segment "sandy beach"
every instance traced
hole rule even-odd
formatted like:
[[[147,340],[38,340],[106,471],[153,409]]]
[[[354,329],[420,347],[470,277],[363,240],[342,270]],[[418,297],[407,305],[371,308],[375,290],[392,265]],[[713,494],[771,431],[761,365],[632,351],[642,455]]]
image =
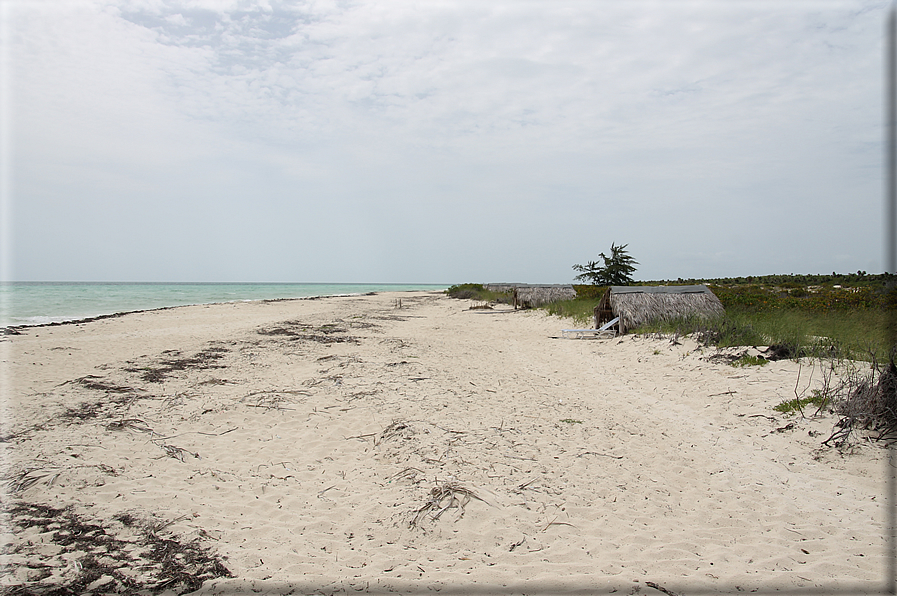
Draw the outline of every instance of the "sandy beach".
[[[561,593],[682,594],[778,590],[878,592],[885,576],[885,451],[873,444],[858,444],[848,454],[822,446],[836,419],[779,415],[772,406],[815,387],[820,375],[810,362],[777,361],[762,367],[734,368],[691,340],[634,336],[603,340],[564,340],[560,332],[573,324],[540,311],[478,310],[438,293],[404,292],[360,296],[183,307],[131,314],[84,323],[25,329],[0,341],[4,369],[2,447],[5,477],[2,584],[39,592],[65,585],[79,592],[244,593]]]

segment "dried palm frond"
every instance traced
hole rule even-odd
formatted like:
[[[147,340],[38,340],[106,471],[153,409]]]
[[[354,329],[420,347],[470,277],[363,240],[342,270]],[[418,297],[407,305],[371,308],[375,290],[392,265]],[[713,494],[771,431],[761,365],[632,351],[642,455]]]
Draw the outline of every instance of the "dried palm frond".
[[[38,483],[43,482],[49,486],[53,484],[60,475],[62,471],[54,470],[25,469],[7,480],[7,491],[11,494],[17,494],[23,492]]]
[[[429,516],[432,520],[436,520],[449,509],[454,507],[460,509],[462,514],[465,506],[470,502],[471,498],[486,502],[472,490],[454,481],[450,481],[435,485],[430,492],[430,499],[421,507],[417,509],[409,525],[413,527],[419,526],[421,521]]]

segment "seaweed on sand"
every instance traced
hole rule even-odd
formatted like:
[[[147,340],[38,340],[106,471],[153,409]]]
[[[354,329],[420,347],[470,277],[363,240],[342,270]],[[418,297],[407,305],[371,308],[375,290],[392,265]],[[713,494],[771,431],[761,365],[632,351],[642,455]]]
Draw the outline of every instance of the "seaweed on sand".
[[[13,550],[29,559],[27,581],[11,581],[12,568],[0,571],[0,575],[7,575],[4,587],[7,593],[27,596],[40,594],[71,595],[92,591],[106,593],[134,593],[141,590],[156,593],[169,589],[181,594],[198,590],[205,581],[220,577],[232,577],[231,573],[214,554],[197,541],[182,541],[173,535],[162,537],[157,533],[172,523],[153,520],[142,521],[132,514],[124,513],[113,518],[117,524],[96,520],[89,520],[68,509],[60,509],[37,503],[18,503],[7,509],[11,525],[19,531],[35,528],[61,550],[53,555],[43,554],[39,544],[21,543]]]
[[[296,321],[286,321],[277,326],[259,329],[258,333],[262,335],[287,337],[290,341],[311,341],[324,344],[343,343],[358,343],[357,339],[351,336],[343,335],[347,330],[335,323],[329,323],[316,327]]]
[[[131,387],[118,385],[104,381],[101,376],[91,375],[87,375],[69,382],[77,383],[87,389],[100,391],[104,391],[108,393],[127,393],[135,391],[135,389]]]
[[[218,362],[229,349],[218,347],[211,347],[197,353],[190,357],[171,357],[161,360],[158,365],[140,368],[136,367],[125,368],[129,372],[139,372],[144,381],[158,383],[163,381],[174,372],[189,370],[202,370],[226,368]],[[176,356],[180,354],[175,351],[166,352]]]

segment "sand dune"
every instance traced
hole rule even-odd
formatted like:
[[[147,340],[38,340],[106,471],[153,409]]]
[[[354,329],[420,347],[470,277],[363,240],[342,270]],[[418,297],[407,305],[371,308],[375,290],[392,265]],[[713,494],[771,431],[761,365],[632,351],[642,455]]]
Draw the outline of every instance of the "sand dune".
[[[611,340],[561,340],[560,331],[571,323],[535,311],[475,311],[438,293],[410,293],[175,308],[79,324],[30,329],[0,342],[5,369],[3,453],[8,478],[3,583],[36,590],[62,585],[103,592],[130,589],[199,590],[202,594],[313,592],[578,592],[662,593],[650,584],[676,593],[829,588],[875,592],[884,576],[884,450],[859,444],[850,455],[819,447],[832,430],[833,418],[787,418],[771,409],[797,390],[814,387],[810,363],[780,362],[744,369],[713,361],[692,341],[629,336]]]

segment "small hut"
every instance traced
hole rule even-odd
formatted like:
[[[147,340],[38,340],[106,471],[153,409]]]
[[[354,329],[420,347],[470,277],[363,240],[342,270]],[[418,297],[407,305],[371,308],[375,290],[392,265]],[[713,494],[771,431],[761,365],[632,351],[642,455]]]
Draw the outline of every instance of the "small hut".
[[[618,316],[620,320],[618,324],[620,335],[628,330],[658,320],[670,320],[675,318],[693,316],[710,317],[724,314],[724,309],[719,299],[705,285],[691,285],[689,286],[611,286],[605,293],[594,312],[596,328]]]
[[[494,283],[485,285],[487,290],[512,293],[514,308],[534,308],[562,300],[569,300],[576,297],[576,292],[572,285],[566,284],[544,285],[515,283]]]

